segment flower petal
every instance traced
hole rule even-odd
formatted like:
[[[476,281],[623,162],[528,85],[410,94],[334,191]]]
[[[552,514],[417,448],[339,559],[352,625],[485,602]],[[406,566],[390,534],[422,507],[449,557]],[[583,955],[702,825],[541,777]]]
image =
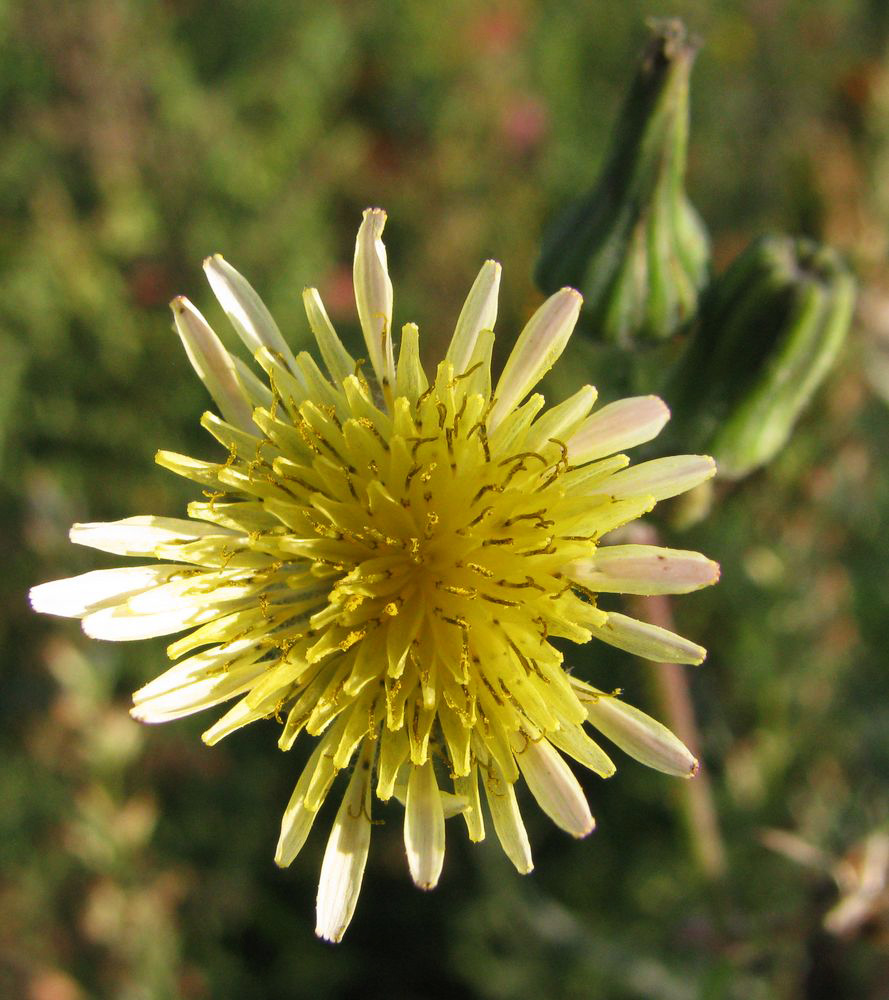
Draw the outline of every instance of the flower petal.
[[[486,796],[495,829],[504,851],[520,873],[526,874],[533,870],[533,863],[527,833],[522,820],[515,794],[514,786],[503,778],[497,766],[492,763],[492,767],[483,769],[483,777]]]
[[[165,583],[174,575],[182,572],[182,565],[160,565],[142,566],[93,571],[75,577],[53,581],[32,587],[29,595],[33,609],[38,612],[67,617],[82,617],[95,611],[125,603],[128,599],[149,589]]]
[[[587,707],[589,722],[615,744],[636,760],[661,772],[682,777],[693,777],[699,769],[698,761],[683,743],[666,727],[637,708],[605,693],[599,693],[590,700],[582,698]]]
[[[469,839],[474,842],[481,842],[485,836],[484,822],[481,809],[478,782],[478,765],[474,760],[468,776],[455,776],[454,781],[455,793],[466,801],[467,805],[462,814],[467,826]]]
[[[408,323],[403,326],[397,370],[396,387],[398,396],[406,396],[413,404],[428,387],[428,380],[420,360],[419,343],[419,332],[416,324]]]
[[[205,607],[184,601],[182,606],[154,614],[136,614],[125,605],[109,607],[89,613],[82,620],[83,631],[90,637],[112,641],[133,641],[171,634],[215,620],[223,613],[214,606]]]
[[[669,409],[660,398],[650,395],[622,399],[605,406],[589,417],[567,442],[570,460],[574,464],[581,464],[610,455],[646,442],[656,437],[670,417]]]
[[[667,457],[644,462],[615,474],[591,491],[591,495],[608,495],[614,498],[621,498],[640,494],[652,496],[657,501],[667,499],[692,489],[715,475],[716,467],[714,460],[710,456],[685,455]]]
[[[438,882],[443,864],[445,852],[445,820],[441,796],[435,776],[432,761],[427,759],[425,764],[411,767],[408,783],[404,827],[404,838],[410,872],[414,882],[420,889],[433,889]]]
[[[515,738],[513,745],[518,763],[529,789],[545,813],[561,828],[577,838],[586,837],[596,827],[584,794],[576,778],[563,758],[545,738],[535,741],[524,734]]]
[[[231,356],[234,366],[244,388],[247,393],[253,407],[260,406],[269,407],[273,404],[274,396],[270,389],[240,357]]]
[[[275,853],[275,863],[281,867],[287,867],[292,863],[305,843],[318,810],[308,808],[305,804],[305,798],[311,782],[319,767],[323,767],[330,754],[332,740],[328,737],[320,739],[300,775],[282,818],[280,834]]]
[[[252,419],[252,403],[231,357],[202,315],[186,298],[179,296],[171,302],[175,325],[191,364],[219,408],[222,415],[229,423],[251,434],[258,434],[258,429]]]
[[[593,629],[593,636],[609,644],[643,658],[657,662],[699,664],[706,658],[706,650],[691,641],[658,626],[643,622],[615,612],[609,612],[607,622],[601,628]]]
[[[253,639],[243,639],[238,641],[215,646],[201,651],[181,661],[147,683],[133,695],[134,702],[141,702],[155,696],[168,693],[205,676],[215,674],[220,675],[232,667],[247,661],[254,662],[264,654]]]
[[[353,916],[360,890],[368,853],[371,833],[371,813],[370,774],[366,755],[362,756],[350,779],[348,787],[336,817],[323,859],[318,889],[315,933],[321,938],[334,942],[341,940]]]
[[[70,531],[71,542],[115,554],[129,556],[152,556],[160,545],[192,542],[206,536],[214,535],[223,537],[236,536],[236,533],[212,524],[191,520],[140,515],[112,522],[101,522],[74,524]]]
[[[605,752],[585,731],[580,724],[563,724],[560,729],[547,734],[551,743],[596,774],[603,778],[609,778],[615,773],[616,769],[614,764]]]
[[[493,330],[496,322],[501,271],[501,264],[489,259],[483,265],[471,288],[458,319],[453,337],[447,351],[446,360],[450,362],[456,375],[460,375],[469,368],[479,334],[483,330]]]
[[[402,728],[394,730],[384,729],[381,738],[381,746],[377,764],[377,779],[376,794],[381,800],[386,801],[393,795],[400,768],[409,755],[409,742],[406,731]]]
[[[552,367],[563,351],[572,333],[580,312],[582,297],[574,289],[566,288],[554,294],[541,305],[528,322],[519,337],[507,361],[494,394],[495,401],[488,419],[488,430],[493,430],[531,390]]]
[[[249,282],[220,255],[215,255],[204,259],[204,271],[215,295],[236,331],[253,356],[264,346],[275,356],[283,359],[286,365],[293,369],[294,357],[269,311]]]
[[[486,398],[490,397],[491,387],[491,363],[494,340],[494,332],[489,330],[482,330],[478,336],[473,353],[465,372],[472,372],[460,383],[466,395],[479,394]]]
[[[267,715],[266,708],[254,709],[249,706],[247,698],[242,698],[226,712],[209,728],[201,736],[202,741],[208,746],[213,746],[227,736],[241,728]]]
[[[145,694],[144,690],[134,693],[134,707],[129,711],[133,718],[146,723],[160,723],[188,716],[226,701],[250,690],[256,679],[266,671],[268,664],[255,662],[258,656],[243,658],[239,664],[228,667],[224,673],[198,677],[188,683],[173,687],[166,691]]]
[[[644,545],[614,545],[598,547],[592,557],[570,563],[565,567],[565,575],[594,591],[603,592],[648,595],[688,593],[717,582],[719,575],[719,565],[696,552]]]
[[[577,426],[587,415],[597,399],[597,390],[592,386],[586,385],[568,399],[545,412],[532,426],[525,441],[524,447],[529,451],[537,451],[552,440],[564,440],[574,433]]]
[[[311,328],[326,366],[335,382],[340,383],[355,372],[355,361],[347,351],[332,325],[319,294],[316,288],[306,288],[303,292],[303,302]]]
[[[354,287],[359,318],[373,369],[385,396],[395,383],[395,372],[392,334],[393,290],[388,271],[386,248],[381,238],[387,217],[385,211],[378,209],[366,209],[363,214],[363,220],[357,236],[353,273]]]

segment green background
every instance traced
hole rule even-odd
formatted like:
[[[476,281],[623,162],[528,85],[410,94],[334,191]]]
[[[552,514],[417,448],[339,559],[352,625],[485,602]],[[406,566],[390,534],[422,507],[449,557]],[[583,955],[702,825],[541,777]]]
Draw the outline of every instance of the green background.
[[[853,877],[866,840],[885,830],[889,811],[889,686],[886,657],[889,472],[886,462],[889,331],[886,261],[889,8],[878,0],[735,0],[662,4],[632,0],[361,2],[6,0],[0,9],[0,461],[0,635],[3,645],[0,753],[0,996],[14,1000],[266,998],[593,998],[645,1000],[889,997],[889,896],[876,894],[869,916],[838,937],[821,924],[839,894],[828,868],[842,858]],[[119,646],[85,640],[75,623],[36,617],[26,604],[29,585],[115,563],[66,541],[70,523],[148,513],[181,516],[192,490],[152,463],[157,447],[211,458],[215,448],[197,423],[208,402],[171,329],[166,302],[184,292],[229,336],[200,271],[201,258],[219,250],[256,285],[293,346],[308,345],[300,289],[316,283],[343,333],[356,336],[349,269],[362,208],[384,205],[398,322],[418,321],[428,358],[436,356],[482,259],[504,263],[499,351],[539,300],[530,278],[542,230],[556,208],[591,184],[651,15],[681,15],[704,42],[693,76],[689,193],[711,229],[718,270],[760,231],[810,234],[838,246],[858,268],[864,292],[844,359],[773,466],[735,487],[719,487],[712,517],[669,543],[706,552],[724,566],[719,587],[675,602],[681,631],[711,649],[705,666],[688,669],[729,864],[715,884],[699,874],[679,813],[679,783],[621,758],[612,782],[583,778],[600,828],[588,841],[572,842],[529,805],[525,810],[537,869],[519,878],[491,840],[472,847],[454,822],[441,887],[430,895],[414,890],[406,870],[397,806],[375,832],[359,908],[343,945],[331,947],[313,938],[315,888],[332,802],[293,868],[280,873],[272,862],[278,824],[307,747],[279,754],[274,723],[255,724],[211,751],[200,744],[203,716],[151,729],[128,719],[129,692],[162,669],[164,641]],[[577,655],[586,678],[655,711],[647,666],[597,649]],[[765,846],[764,830],[786,830],[823,855],[821,870]],[[566,387],[609,381],[584,345],[576,344]]]

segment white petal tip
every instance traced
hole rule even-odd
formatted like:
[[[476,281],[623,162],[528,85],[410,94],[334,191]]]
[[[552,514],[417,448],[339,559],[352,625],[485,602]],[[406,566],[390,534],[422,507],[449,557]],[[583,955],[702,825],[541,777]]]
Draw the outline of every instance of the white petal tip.
[[[74,523],[69,530],[69,539],[71,542],[78,543],[79,539],[82,538],[84,534],[90,531],[93,526],[88,523]]]
[[[318,938],[333,944],[340,943],[344,935],[346,927],[332,931],[326,928],[315,927],[315,934]]]
[[[669,419],[671,412],[668,406],[662,398],[652,394],[648,394],[650,395],[638,397],[635,401],[637,405],[637,410],[646,414],[649,420],[661,419],[664,423]]]
[[[424,891],[429,891],[435,889],[438,884],[438,879],[431,881],[418,881],[414,878],[414,885],[418,888]]]
[[[48,583],[37,585],[31,588],[29,592],[29,599],[32,609],[36,612],[41,613],[58,614],[57,607],[57,602],[53,596],[57,589],[55,585],[57,581],[53,581]]]
[[[574,462],[584,463],[637,446],[651,440],[659,434],[670,417],[670,410],[660,397],[650,395],[624,398],[606,405],[588,417],[567,443]]]

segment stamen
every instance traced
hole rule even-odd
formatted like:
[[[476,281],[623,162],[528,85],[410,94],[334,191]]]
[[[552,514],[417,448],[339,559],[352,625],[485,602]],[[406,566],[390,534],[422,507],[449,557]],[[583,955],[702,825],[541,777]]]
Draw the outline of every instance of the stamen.
[[[360,503],[361,502],[353,481],[352,475],[355,471],[353,468],[349,467],[348,471],[345,472],[344,477],[350,493],[355,500]],[[364,509],[370,514],[369,508],[365,507]]]
[[[543,515],[546,513],[546,508],[541,508],[540,510],[533,512],[514,516],[508,519],[503,523],[503,527],[509,527],[518,522],[524,520],[534,520],[537,526],[543,528],[554,526],[554,521],[545,519]]]
[[[470,504],[470,506],[474,505],[482,496],[489,492],[493,492],[498,493],[503,492],[503,487],[493,483],[489,483],[482,486],[473,498]]]
[[[456,435],[458,432],[459,424],[466,409],[468,397],[464,395],[459,409],[456,411],[453,422],[453,430]],[[457,378],[463,377],[462,375]]]
[[[361,640],[366,636],[367,632],[364,628],[363,630],[352,631],[339,643],[337,648],[344,652]]]
[[[519,472],[524,471],[526,467],[523,460],[517,463],[510,471],[501,485],[501,490],[505,490],[511,481]]]
[[[437,435],[431,435],[433,436],[410,438],[407,439],[413,441],[411,452],[415,463],[417,460],[417,452],[420,446],[426,443],[436,443],[439,439]]]
[[[501,631],[507,643],[524,669],[527,675],[532,674],[532,666],[528,659],[521,651],[514,641],[505,630]]]
[[[405,477],[404,490],[407,491],[414,477],[420,473],[423,465],[417,464],[410,469]]]
[[[468,378],[484,364],[481,360],[468,369],[453,378],[453,384]],[[465,403],[465,396],[464,401]]]
[[[502,460],[498,464],[499,466],[503,466],[515,461],[534,458],[540,461],[546,468],[550,465],[546,458],[537,452],[530,451],[518,453]]]
[[[382,435],[373,421],[366,417],[359,417],[356,422],[363,428],[367,429],[377,440],[386,452],[390,451],[388,441]]]
[[[524,582],[509,581],[504,579],[496,581],[497,585],[502,587],[515,589],[532,588],[544,593],[546,592],[546,588],[537,583],[532,576],[528,575]]]
[[[433,612],[437,612],[440,619],[445,622],[453,625],[461,629],[464,633],[468,633],[470,626],[466,619],[462,617],[450,617],[443,614],[443,609],[437,608]]]
[[[494,511],[494,507],[489,505],[482,510],[466,527],[469,528],[473,527],[482,521],[487,516]]]
[[[482,576],[488,578],[494,578],[494,572],[481,565],[473,562],[465,563],[465,568]],[[458,567],[462,567],[464,564],[460,563],[456,563]],[[489,510],[493,508],[488,508]]]
[[[304,418],[300,415],[294,426],[299,436],[308,449],[313,453],[320,455],[321,451],[312,438],[317,435]]]
[[[557,551],[554,544],[555,540],[555,535],[549,537],[545,545],[539,549],[531,550],[516,554],[524,556],[545,555],[553,554]]]
[[[555,438],[548,439],[548,443],[552,443],[558,446],[561,452],[559,463],[563,465],[567,471],[568,466],[568,449],[566,444],[559,439]]]
[[[488,679],[484,673],[479,670],[479,676],[483,683],[490,693],[498,705],[502,706],[504,702],[499,693],[492,683]]]
[[[497,597],[482,592],[478,595],[484,600],[497,605],[508,607],[521,607],[520,602],[513,601]]]
[[[458,596],[473,598],[479,594],[477,588],[459,586],[457,585],[446,584],[439,580],[435,581],[436,588]]]
[[[416,411],[418,415],[421,408],[433,394],[435,389],[435,385],[431,385],[417,398]]]

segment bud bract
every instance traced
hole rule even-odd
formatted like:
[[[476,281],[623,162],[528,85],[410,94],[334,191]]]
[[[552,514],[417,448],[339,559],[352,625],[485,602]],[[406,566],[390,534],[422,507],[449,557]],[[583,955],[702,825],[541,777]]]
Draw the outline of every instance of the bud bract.
[[[708,275],[709,241],[702,222],[685,195],[684,182],[688,126],[689,76],[697,48],[678,19],[652,22],[653,31],[613,135],[611,149],[594,190],[559,217],[546,233],[536,271],[536,282],[547,295],[568,284],[581,290],[586,301],[580,323],[591,335],[626,346],[636,341],[663,341],[682,328],[695,313],[699,291]]]
[[[719,476],[738,480],[769,461],[789,439],[796,421],[832,365],[849,329],[855,294],[854,279],[837,253],[809,239],[765,235],[754,242],[710,287],[701,307],[697,329],[667,397],[673,408],[678,432],[687,431],[716,458]]]

